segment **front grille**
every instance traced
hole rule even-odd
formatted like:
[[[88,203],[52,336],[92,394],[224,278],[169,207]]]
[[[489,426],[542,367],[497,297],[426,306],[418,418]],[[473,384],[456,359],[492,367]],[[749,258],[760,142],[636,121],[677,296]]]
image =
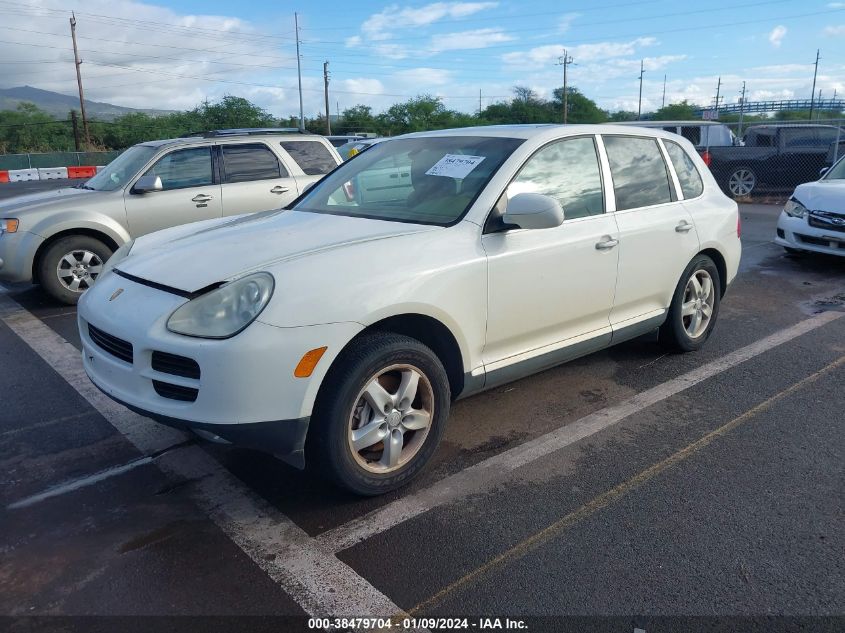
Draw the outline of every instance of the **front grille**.
[[[796,235],[802,242],[816,245],[829,248],[845,249],[845,241],[838,241],[795,233]]]
[[[198,364],[195,360],[185,357],[155,350],[152,354],[151,363],[152,369],[160,372],[183,377],[195,379],[199,379],[201,375],[200,368]]]
[[[155,380],[153,380],[153,385],[156,392],[159,396],[170,399],[179,401],[192,402],[196,401],[198,394],[198,389],[173,384]]]
[[[131,364],[133,363],[133,347],[131,343],[109,334],[88,323],[88,332],[91,339],[96,345],[108,353],[119,359]]]
[[[841,232],[845,232],[845,216],[837,214],[822,212],[810,212],[808,219],[809,225],[816,228]]]

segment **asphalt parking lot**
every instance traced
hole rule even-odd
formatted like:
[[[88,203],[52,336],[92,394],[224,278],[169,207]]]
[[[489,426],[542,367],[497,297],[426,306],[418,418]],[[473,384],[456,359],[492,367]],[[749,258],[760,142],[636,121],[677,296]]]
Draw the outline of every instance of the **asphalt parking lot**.
[[[211,619],[144,619],[143,630],[307,630],[309,617],[354,616],[413,618],[468,618],[469,628],[483,628],[484,618],[523,620],[528,630],[692,630],[704,625],[749,630],[842,630],[845,626],[845,395],[845,259],[789,256],[771,242],[779,207],[742,204],[744,254],[740,274],[724,300],[716,329],[704,351],[668,356],[652,341],[639,339],[457,403],[440,449],[424,474],[405,489],[373,500],[349,496],[266,455],[203,443],[156,425],[107,400],[89,383],[81,367],[74,309],[54,304],[31,285],[0,287],[0,553],[0,610],[5,626],[86,630],[125,620],[60,619],[55,616],[217,616]],[[449,623],[424,621],[405,628],[441,630]]]

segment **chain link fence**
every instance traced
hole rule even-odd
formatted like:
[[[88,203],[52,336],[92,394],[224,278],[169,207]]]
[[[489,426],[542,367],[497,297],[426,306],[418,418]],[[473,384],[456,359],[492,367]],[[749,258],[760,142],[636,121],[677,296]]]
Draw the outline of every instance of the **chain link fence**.
[[[845,154],[845,117],[841,118],[806,121],[750,121],[723,123],[734,133],[734,146],[713,146],[708,148],[710,169],[725,192],[737,198],[769,196],[780,199],[787,199],[797,185],[819,179],[824,169],[828,168]]]
[[[102,152],[61,152],[14,154],[0,155],[0,170],[9,170],[60,167],[106,165],[119,155],[121,151],[106,151]]]

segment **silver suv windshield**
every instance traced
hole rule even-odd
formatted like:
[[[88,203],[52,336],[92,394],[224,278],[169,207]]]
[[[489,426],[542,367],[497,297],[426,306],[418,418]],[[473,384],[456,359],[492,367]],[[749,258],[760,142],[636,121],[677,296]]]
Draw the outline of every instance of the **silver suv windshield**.
[[[126,150],[82,186],[85,188],[100,191],[113,191],[126,185],[152,157],[157,152],[157,147],[142,145],[136,145]]]
[[[501,165],[524,140],[511,138],[468,136],[443,136],[396,139],[376,145],[345,163],[313,187],[293,208],[302,211],[403,222],[447,226],[458,221]]]

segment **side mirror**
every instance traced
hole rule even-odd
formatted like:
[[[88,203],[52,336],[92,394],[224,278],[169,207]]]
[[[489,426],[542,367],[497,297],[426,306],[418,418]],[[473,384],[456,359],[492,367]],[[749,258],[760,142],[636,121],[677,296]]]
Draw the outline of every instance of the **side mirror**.
[[[307,192],[315,185],[317,181],[312,181],[304,186],[301,191],[301,194],[305,194]]]
[[[820,169],[819,174],[820,177],[824,176],[829,170],[829,167],[824,167]]]
[[[151,192],[163,190],[163,185],[160,176],[149,174],[145,174],[138,179],[132,189],[132,192],[138,194],[143,194]]]
[[[554,198],[546,195],[531,193],[520,193],[509,199],[502,219],[506,224],[513,225],[526,229],[538,229],[553,228],[561,225],[564,219],[564,212],[559,202]]]

